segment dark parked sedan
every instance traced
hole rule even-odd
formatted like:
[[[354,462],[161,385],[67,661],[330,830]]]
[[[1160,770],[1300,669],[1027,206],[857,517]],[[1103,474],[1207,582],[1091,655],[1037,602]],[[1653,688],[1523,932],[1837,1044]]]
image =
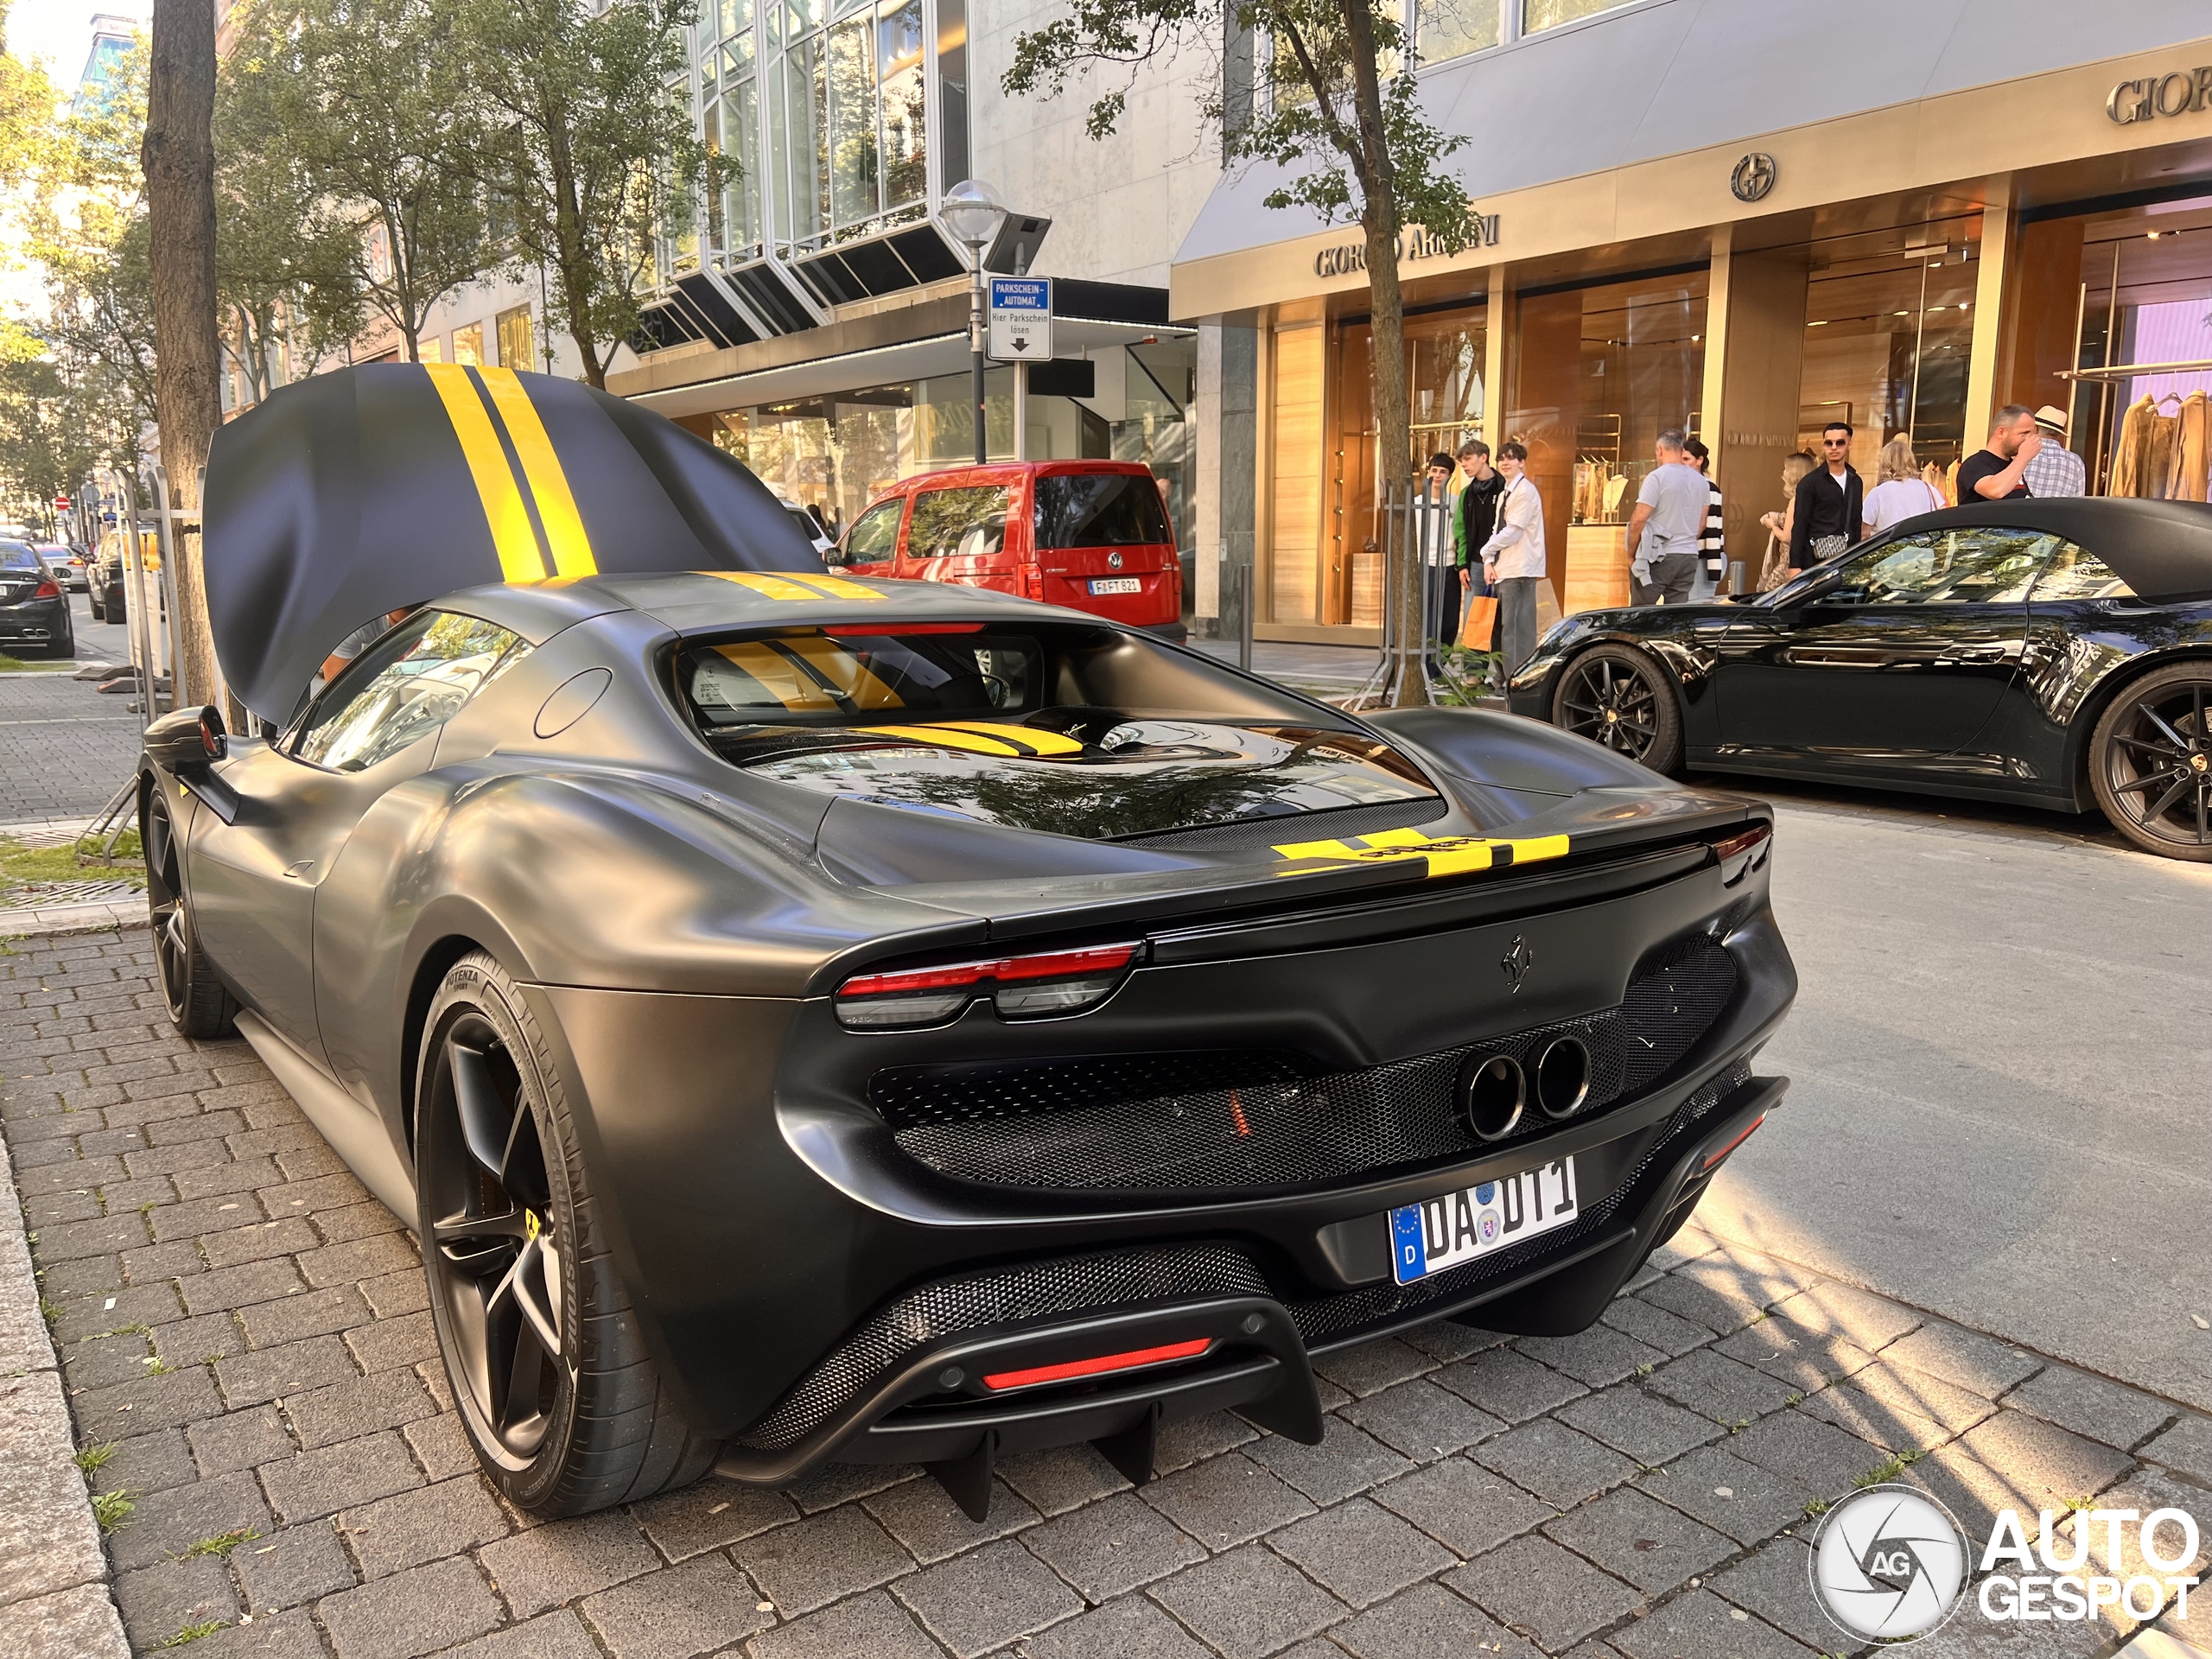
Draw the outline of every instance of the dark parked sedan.
[[[2212,861],[2212,506],[2188,502],[2025,499],[1970,505],[1913,518],[1751,601],[1585,612],[1556,626],[1511,683],[1511,704],[1667,772],[1688,766],[2007,801],[2079,812],[2099,809],[2136,845],[2166,856]]]
[[[0,650],[17,654],[64,657],[74,655],[74,642],[67,597],[56,574],[31,546],[17,542],[0,542]]]

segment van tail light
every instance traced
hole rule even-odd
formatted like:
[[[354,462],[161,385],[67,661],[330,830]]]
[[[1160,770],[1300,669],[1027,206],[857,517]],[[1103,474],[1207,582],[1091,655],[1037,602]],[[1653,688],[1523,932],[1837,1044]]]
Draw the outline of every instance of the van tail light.
[[[1041,568],[1034,564],[1027,564],[1021,569],[1022,596],[1035,601],[1043,601],[1046,594],[1045,582]]]
[[[38,599],[42,599],[60,596],[61,590],[56,582],[50,579],[42,581],[31,597]]]
[[[858,1029],[910,1028],[944,1023],[958,1016],[976,997],[989,996],[999,1015],[1011,1020],[1080,1014],[1103,1002],[1116,988],[1142,949],[1141,941],[859,976],[840,985],[834,1001],[840,1023]]]
[[[1765,862],[1770,850],[1771,824],[1762,822],[1738,834],[1715,844],[1713,849],[1721,868],[1724,887],[1732,887]]]

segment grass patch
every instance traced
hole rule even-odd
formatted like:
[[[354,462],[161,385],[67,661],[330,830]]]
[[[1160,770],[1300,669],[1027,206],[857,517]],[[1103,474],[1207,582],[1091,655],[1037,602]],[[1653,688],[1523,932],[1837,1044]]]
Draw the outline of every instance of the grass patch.
[[[80,1471],[89,1475],[105,1465],[111,1459],[118,1449],[115,1443],[96,1443],[84,1446],[74,1455],[73,1460]]]
[[[171,1649],[183,1647],[205,1637],[212,1635],[228,1627],[228,1621],[215,1620],[186,1626],[174,1635],[155,1644],[155,1650]]]
[[[116,877],[143,886],[143,867],[137,830],[129,830],[118,841],[112,862],[80,863],[79,853],[97,854],[99,842],[87,836],[74,846],[30,847],[12,837],[0,837],[0,893],[30,884],[65,883]]]
[[[23,671],[74,671],[79,664],[73,658],[29,660],[16,658],[5,653],[0,653],[0,673]]]
[[[50,1299],[41,1298],[40,1301],[40,1309],[42,1317],[50,1328],[57,1324],[64,1312],[62,1306]]]
[[[1855,1486],[1861,1489],[1886,1483],[1895,1479],[1909,1466],[1923,1459],[1927,1454],[1923,1450],[1908,1449],[1899,1452],[1858,1477],[1854,1482]]]
[[[92,1508],[97,1525],[103,1535],[111,1534],[128,1523],[128,1518],[136,1508],[125,1490],[118,1490],[94,1495],[92,1500]]]
[[[1815,1518],[1827,1512],[1829,1506],[1826,1499],[1815,1498],[1804,1504],[1802,1512],[1807,1518]]]
[[[223,1534],[200,1539],[189,1545],[182,1554],[184,1557],[213,1556],[226,1556],[240,1544],[262,1536],[255,1528],[248,1527]]]

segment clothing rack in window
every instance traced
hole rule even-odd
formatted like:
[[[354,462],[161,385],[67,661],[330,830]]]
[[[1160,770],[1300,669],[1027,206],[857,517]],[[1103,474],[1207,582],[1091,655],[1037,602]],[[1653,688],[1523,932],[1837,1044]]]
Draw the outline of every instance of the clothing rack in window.
[[[2115,365],[2088,369],[2056,372],[2055,378],[2073,381],[2098,382],[2162,374],[2212,371],[2212,359],[2186,361]]]

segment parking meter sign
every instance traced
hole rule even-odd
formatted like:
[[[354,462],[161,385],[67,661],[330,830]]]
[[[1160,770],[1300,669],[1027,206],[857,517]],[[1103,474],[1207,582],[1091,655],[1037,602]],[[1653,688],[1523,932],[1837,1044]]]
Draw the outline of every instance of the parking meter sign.
[[[1052,280],[1045,278],[992,276],[988,298],[987,356],[1000,362],[1048,360],[1053,356]]]

